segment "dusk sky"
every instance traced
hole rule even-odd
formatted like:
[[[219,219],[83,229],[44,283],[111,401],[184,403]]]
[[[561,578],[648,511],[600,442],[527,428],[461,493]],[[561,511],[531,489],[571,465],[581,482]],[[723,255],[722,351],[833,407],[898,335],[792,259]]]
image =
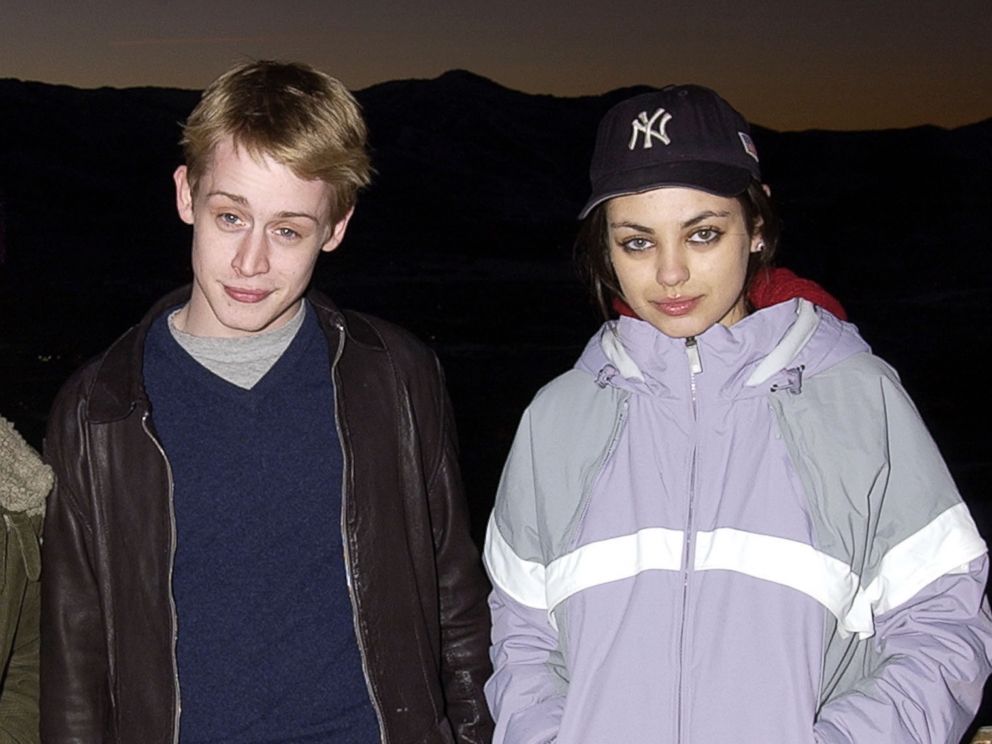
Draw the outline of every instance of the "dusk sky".
[[[333,2],[326,0],[96,0],[71,4],[60,0],[0,0],[0,76],[85,87],[161,86],[199,89],[231,64],[250,57],[309,61],[357,90],[388,80],[435,77],[450,68],[468,69],[518,91],[566,96],[596,94],[625,85],[694,82],[714,87],[754,122],[777,129],[868,129],[935,124],[952,127],[992,117],[992,0],[900,0],[854,2],[703,0],[616,0],[600,3],[529,0],[479,3],[466,0]]]

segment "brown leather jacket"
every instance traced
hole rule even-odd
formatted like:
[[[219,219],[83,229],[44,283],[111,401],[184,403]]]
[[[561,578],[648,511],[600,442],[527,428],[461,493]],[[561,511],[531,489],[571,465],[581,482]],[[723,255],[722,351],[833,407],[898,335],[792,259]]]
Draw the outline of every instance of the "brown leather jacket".
[[[327,335],[345,465],[342,526],[356,628],[370,695],[379,718],[382,741],[392,744],[479,743],[491,740],[491,722],[481,687],[489,675],[487,585],[470,535],[460,479],[452,417],[439,366],[433,354],[399,327],[358,314],[340,312],[320,294],[309,295]],[[175,663],[176,612],[170,587],[175,537],[169,464],[156,439],[141,375],[144,338],[151,321],[166,308],[188,299],[188,287],[161,300],[142,321],[68,381],[55,401],[44,450],[57,475],[44,529],[41,678],[42,742],[168,744],[177,741],[181,698]]]

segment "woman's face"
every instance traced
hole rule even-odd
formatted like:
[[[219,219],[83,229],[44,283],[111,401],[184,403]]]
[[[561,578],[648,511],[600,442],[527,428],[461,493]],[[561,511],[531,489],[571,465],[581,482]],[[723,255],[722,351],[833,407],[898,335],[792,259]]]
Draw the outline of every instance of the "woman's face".
[[[737,199],[717,196],[691,188],[673,187],[613,198],[606,205],[607,233],[610,255],[625,301],[643,319],[668,336],[678,338],[699,335],[716,323],[729,326],[746,316],[746,307],[743,292],[750,253],[760,249],[760,225],[753,236],[748,234],[742,208]]]

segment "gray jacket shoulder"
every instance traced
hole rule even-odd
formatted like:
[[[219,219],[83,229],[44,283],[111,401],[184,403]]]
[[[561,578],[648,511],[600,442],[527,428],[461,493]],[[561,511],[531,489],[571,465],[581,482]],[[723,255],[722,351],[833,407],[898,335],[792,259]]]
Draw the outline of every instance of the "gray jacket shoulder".
[[[868,352],[857,354],[804,381],[800,395],[781,393],[770,398],[794,463],[807,492],[820,549],[860,570],[861,575],[869,580],[877,570],[877,563],[888,550],[961,500],[946,465],[911,399],[903,388],[894,369]],[[852,541],[843,533],[853,513],[867,524],[875,537],[869,545]]]
[[[568,550],[571,535],[580,516],[593,479],[607,456],[620,424],[627,394],[611,386],[602,387],[587,373],[574,368],[553,380],[539,391],[523,415],[499,485],[493,519],[502,536],[520,558],[546,564]]]

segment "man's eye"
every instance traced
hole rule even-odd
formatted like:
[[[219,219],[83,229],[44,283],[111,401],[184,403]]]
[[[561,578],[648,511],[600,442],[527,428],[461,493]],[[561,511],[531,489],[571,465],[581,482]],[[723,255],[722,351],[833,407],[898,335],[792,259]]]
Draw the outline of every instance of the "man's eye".
[[[276,229],[276,234],[280,237],[287,240],[296,240],[301,237],[300,233],[290,228],[286,227],[282,227]]]
[[[219,219],[223,224],[231,226],[236,226],[241,224],[241,219],[236,215],[232,213],[222,213],[219,215]]]

